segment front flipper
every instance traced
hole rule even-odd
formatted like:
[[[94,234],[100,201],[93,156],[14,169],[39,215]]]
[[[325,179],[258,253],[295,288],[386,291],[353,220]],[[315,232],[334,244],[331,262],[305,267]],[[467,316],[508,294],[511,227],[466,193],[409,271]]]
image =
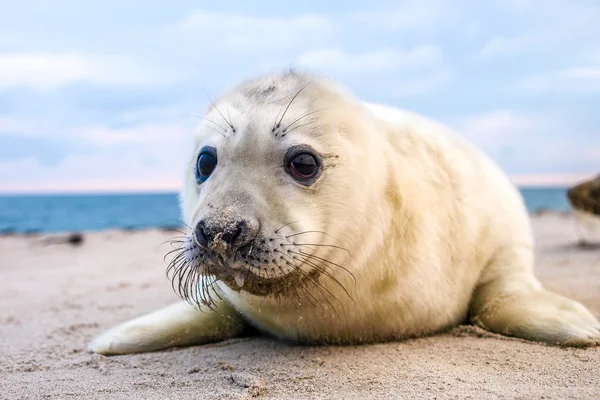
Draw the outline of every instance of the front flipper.
[[[497,333],[555,345],[570,346],[591,346],[600,344],[600,322],[581,304],[575,301],[543,289],[531,274],[525,273],[511,276],[498,278],[481,286],[475,291],[471,308],[471,319],[473,323],[485,329]]]
[[[221,301],[213,310],[199,310],[186,302],[182,301],[163,308],[118,325],[99,335],[88,346],[89,351],[106,355],[139,353],[155,351],[173,347],[178,347],[216,342],[237,336],[243,331],[245,324],[232,308]]]

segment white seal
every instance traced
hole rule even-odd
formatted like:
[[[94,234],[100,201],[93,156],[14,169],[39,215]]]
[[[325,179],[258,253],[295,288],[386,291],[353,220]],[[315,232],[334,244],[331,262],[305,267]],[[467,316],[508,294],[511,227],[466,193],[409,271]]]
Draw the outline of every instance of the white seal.
[[[487,156],[444,126],[418,115],[390,107],[360,102],[344,89],[324,78],[290,70],[242,83],[216,100],[204,116],[190,160],[181,197],[182,212],[190,229],[169,267],[174,287],[185,300],[119,325],[98,336],[89,346],[91,351],[104,354],[134,353],[216,341],[234,337],[249,325],[278,338],[299,343],[363,343],[396,340],[439,332],[468,321],[490,331],[550,344],[584,346],[600,342],[600,323],[582,304],[545,290],[533,274],[533,241],[529,218],[519,193],[502,171]]]

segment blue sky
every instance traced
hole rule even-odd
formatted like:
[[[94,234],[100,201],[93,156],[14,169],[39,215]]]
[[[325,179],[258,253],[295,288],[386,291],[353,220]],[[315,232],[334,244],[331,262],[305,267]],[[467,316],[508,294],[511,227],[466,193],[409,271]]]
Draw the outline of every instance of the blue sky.
[[[176,189],[179,185],[193,129],[208,100],[240,80],[281,67],[296,66],[331,75],[366,100],[391,104],[417,111],[449,125],[484,149],[519,184],[558,184],[571,182],[600,172],[600,3],[596,0],[537,0],[371,1],[304,1],[300,3],[273,1],[168,1],[24,1],[0,4],[0,191],[59,191]]]

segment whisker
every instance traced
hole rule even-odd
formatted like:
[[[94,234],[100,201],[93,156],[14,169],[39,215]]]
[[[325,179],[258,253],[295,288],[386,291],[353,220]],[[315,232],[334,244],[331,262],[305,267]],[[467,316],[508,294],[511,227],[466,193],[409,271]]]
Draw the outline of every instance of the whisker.
[[[219,131],[213,127],[207,125],[206,127],[221,135],[221,136],[225,138],[227,137],[223,132]],[[211,120],[210,122],[212,122]]]
[[[286,244],[282,244],[282,246],[296,246],[303,247],[307,246],[322,247],[328,247],[337,249],[342,250],[348,253],[349,257],[351,254],[349,250],[345,248],[338,246],[334,245],[322,244],[300,243],[284,243]]]
[[[315,255],[303,252],[302,249],[299,249],[300,253],[297,254],[301,254],[300,255],[320,260],[321,261],[334,266],[342,269],[348,273],[353,279],[355,284],[356,284],[356,280],[354,276],[351,271],[339,264],[333,262],[324,258],[316,256]]]
[[[326,109],[314,110],[305,114],[302,116],[298,118],[286,126],[283,130],[284,132],[291,128],[294,124],[298,122],[304,118],[308,117],[310,115],[320,112],[328,110],[328,108]]]
[[[325,232],[316,230],[312,230],[310,231],[306,231],[293,234],[284,237],[287,239],[297,236],[310,233],[320,233],[330,237],[332,236],[328,234]]]
[[[221,125],[215,122],[215,121],[205,117],[204,116],[194,115],[194,117],[211,123],[215,125],[217,127],[223,131],[221,132],[225,132],[228,130],[225,128]],[[212,129],[215,129],[211,127],[209,127]]]
[[[212,293],[214,293],[220,301],[223,301],[223,298],[221,296],[219,287],[214,285],[219,280],[215,277],[207,286],[206,292],[208,297],[208,300],[211,305],[211,310],[212,308],[218,306],[212,297],[211,290],[212,288]]]
[[[232,130],[234,134],[236,132],[234,127],[231,123],[231,122],[227,120],[221,112],[216,105],[208,95],[206,95],[208,99],[215,108],[217,111]]]
[[[281,126],[281,123],[286,114],[289,109],[289,108],[298,95],[308,86],[309,86],[310,82],[309,82],[300,89],[292,98],[285,109],[278,122],[273,126],[272,131]]]
[[[184,252],[182,251],[174,257],[170,262],[166,270],[167,278],[169,278],[169,275],[171,271],[176,270],[176,269],[180,262],[185,261],[184,256]]]
[[[337,299],[335,295],[334,295],[324,286],[317,279],[313,278],[299,267],[297,265],[296,268],[302,272],[306,276],[308,281],[312,283],[334,311],[337,315],[337,310],[328,298],[323,291],[324,291],[335,300],[339,302],[343,308],[343,303]],[[317,267],[309,263],[308,264],[316,268]],[[307,293],[311,293],[308,290]]]
[[[170,244],[171,246],[184,243],[183,241],[167,240],[162,242],[156,246],[155,250],[157,250],[162,246],[166,244]],[[172,248],[177,248],[175,247],[174,247]]]
[[[183,247],[179,247],[174,249],[166,253],[163,258],[163,262],[166,262],[166,258],[171,254],[178,252],[178,251],[181,252],[179,255],[183,255],[185,250],[184,249]]]
[[[340,287],[346,294],[351,300],[353,300],[352,296],[350,294],[341,282],[330,273],[326,270],[324,266],[317,265],[316,262],[310,261],[305,258],[301,260],[294,258],[298,261],[304,262],[310,265],[315,268],[320,272],[330,279]],[[300,253],[296,253],[294,254],[298,254]]]
[[[302,302],[298,293],[297,287],[292,287],[292,291],[293,290],[295,295],[298,299],[298,302]],[[282,267],[280,266],[278,262],[273,263],[275,264],[283,276],[286,274]],[[279,308],[281,304],[281,301],[279,292],[277,292],[276,297],[276,301],[278,305]],[[273,276],[273,278],[276,278],[274,271],[270,271]],[[299,306],[295,305],[296,310],[299,311]],[[285,288],[290,290],[290,287]],[[283,260],[287,262],[285,259]]]
[[[275,235],[276,234],[282,229],[294,223],[300,222],[298,221],[293,221],[291,222],[290,222],[282,226],[275,231]]]
[[[299,266],[292,262],[291,262],[284,258],[284,261],[291,267],[295,270],[299,270],[303,275],[307,277],[307,280],[311,281],[312,279],[307,275],[305,271],[302,270]],[[306,294],[311,297],[316,302],[313,302],[310,298],[306,298],[306,299],[310,304],[314,311],[315,309],[316,311],[316,304],[319,304],[317,300],[311,292],[305,289],[304,288],[305,294]],[[296,290],[296,293],[300,301],[300,299],[299,294],[298,294]],[[302,285],[298,288],[303,289]],[[285,258],[285,254],[281,253]]]
[[[286,131],[282,133],[281,137],[285,137],[285,136],[302,128],[310,125],[310,123],[304,123],[306,124],[301,124],[297,125],[291,129],[287,130]]]

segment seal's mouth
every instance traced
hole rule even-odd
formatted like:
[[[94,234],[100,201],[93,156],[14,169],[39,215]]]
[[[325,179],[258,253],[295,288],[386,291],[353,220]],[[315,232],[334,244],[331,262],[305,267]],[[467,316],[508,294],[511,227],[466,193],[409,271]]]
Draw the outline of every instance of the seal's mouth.
[[[248,243],[236,249],[232,249],[225,244],[219,243],[218,238],[212,243],[203,244],[194,238],[194,234],[190,233],[172,242],[177,242],[180,246],[170,252],[175,254],[167,269],[167,275],[170,279],[174,290],[184,299],[194,304],[213,306],[215,297],[220,298],[223,294],[216,282],[221,282],[231,290],[242,293],[243,292],[258,296],[279,298],[286,297],[299,297],[313,287],[322,294],[328,292],[319,281],[322,276],[336,283],[347,293],[346,289],[334,275],[334,270],[341,269],[354,278],[348,269],[321,256],[315,255],[315,249],[331,245],[316,243],[311,245],[293,240],[296,235],[266,237],[259,235]]]
[[[194,234],[189,234],[183,241],[182,251],[170,262],[168,271],[172,273],[172,282],[179,281],[173,287],[183,298],[193,298],[193,291],[197,289],[201,291],[216,289],[215,282],[220,281],[232,290],[262,296],[285,296],[298,287],[307,279],[318,279],[318,271],[312,269],[305,258],[312,257],[300,247],[284,238],[271,238],[257,237],[246,245],[234,249],[219,241],[218,237],[210,243],[203,245],[194,239]],[[204,287],[206,280],[209,287]]]

